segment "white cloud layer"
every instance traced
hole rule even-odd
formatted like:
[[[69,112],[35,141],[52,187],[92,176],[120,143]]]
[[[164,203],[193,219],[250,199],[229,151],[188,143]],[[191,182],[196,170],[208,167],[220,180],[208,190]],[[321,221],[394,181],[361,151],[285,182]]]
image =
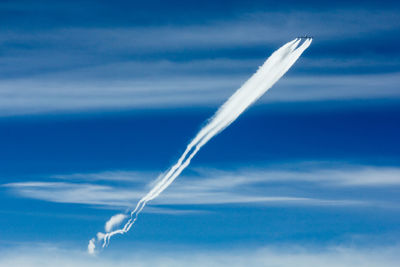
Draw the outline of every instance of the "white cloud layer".
[[[249,249],[209,250],[202,250],[191,248],[178,249],[174,251],[170,248],[163,250],[155,249],[143,250],[125,248],[129,252],[122,256],[112,255],[90,256],[84,253],[52,247],[40,247],[19,248],[0,251],[0,267],[65,267],[69,266],[80,267],[98,267],[113,266],[117,267],[134,266],[171,266],[175,267],[198,266],[227,266],[238,267],[242,266],[285,267],[308,267],[313,266],[336,267],[352,267],[356,266],[371,267],[397,267],[400,260],[400,250],[398,246],[386,247],[358,248],[340,246],[332,247],[307,248],[294,246],[268,247]]]

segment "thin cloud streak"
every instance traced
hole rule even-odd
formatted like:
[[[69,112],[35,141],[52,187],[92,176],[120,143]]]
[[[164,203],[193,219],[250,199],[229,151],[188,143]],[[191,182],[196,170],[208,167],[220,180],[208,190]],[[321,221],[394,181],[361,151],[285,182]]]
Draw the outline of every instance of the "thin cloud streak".
[[[122,171],[108,171],[93,173],[79,173],[65,174],[53,175],[49,178],[64,180],[69,181],[109,181],[113,182],[120,181],[118,182],[141,183],[148,183],[152,178],[159,173],[147,171],[126,171],[120,170]]]
[[[209,181],[207,181],[203,184],[199,181],[192,185],[182,184],[178,184],[163,194],[158,200],[154,200],[152,203],[160,208],[160,212],[154,207],[152,213],[165,213],[162,206],[175,205],[209,205],[232,204],[293,205],[311,205],[315,206],[322,205],[344,206],[349,205],[367,205],[366,201],[349,200],[337,199],[339,200],[318,199],[307,197],[285,196],[266,196],[260,193],[252,194],[240,193],[239,188],[252,187],[259,183],[256,181],[245,181],[242,179],[233,180],[235,186],[229,185],[224,177],[219,182],[216,176],[214,186],[210,186]],[[26,183],[12,183],[3,185],[19,196],[53,202],[62,203],[84,204],[98,206],[108,206],[111,208],[129,208],[142,197],[143,192],[135,189],[129,190],[116,187],[85,184],[63,183],[54,183],[28,182]],[[225,186],[225,192],[221,189]]]
[[[0,35],[0,45],[10,42],[16,43],[27,42],[31,44],[46,43],[48,48],[55,48],[61,44],[65,47],[86,50],[90,47],[101,53],[108,53],[112,51],[135,51],[142,54],[149,50],[152,52],[157,51],[179,50],[185,47],[223,47],[275,44],[287,38],[311,32],[324,40],[340,39],[372,34],[378,32],[398,29],[397,22],[400,17],[396,10],[375,11],[350,9],[352,10],[334,10],[315,12],[297,11],[287,12],[263,12],[244,14],[239,18],[212,21],[207,23],[188,25],[149,26],[141,27],[137,26],[127,27],[101,28],[59,28],[52,30],[31,32],[19,31],[12,32],[6,31]],[[158,42],[154,42],[154,36],[158,36]]]
[[[14,183],[4,184],[3,187],[10,188],[18,195],[31,198],[61,203],[69,203],[82,204],[119,207],[128,207],[132,205],[134,201],[140,198],[141,194],[140,192],[136,192],[125,189],[116,189],[110,186],[90,184],[83,184],[59,182],[24,182],[20,183]]]
[[[78,79],[72,79],[68,81],[51,81],[46,82],[35,80],[26,80],[4,81],[0,82],[0,116],[7,116],[55,112],[63,113],[105,110],[163,108],[170,108],[191,106],[204,107],[215,107],[228,97],[233,88],[240,86],[245,76],[239,75],[216,75],[204,77],[173,76],[158,79],[158,80],[142,78],[128,81],[83,82]],[[400,82],[400,77],[398,73],[393,74],[361,75],[296,76],[284,78],[280,84],[265,97],[261,99],[261,103],[322,101],[331,100],[390,99],[400,99],[400,91],[397,86]]]
[[[216,188],[224,185],[224,181],[229,180],[231,185],[239,185],[255,183],[264,183],[266,184],[276,182],[286,183],[295,182],[311,182],[320,185],[336,187],[373,187],[400,186],[400,168],[394,167],[356,166],[358,165],[338,165],[333,167],[319,166],[318,161],[310,164],[303,163],[290,165],[296,170],[286,168],[285,164],[279,167],[273,166],[269,168],[240,169],[233,171],[227,171],[208,169],[197,169],[202,177],[219,177],[219,179],[204,179],[201,183],[202,186]],[[193,187],[197,187],[195,181]]]
[[[331,167],[322,166],[322,163],[315,162],[311,164],[290,164],[291,169],[286,165],[252,169],[221,170],[206,168],[198,168],[192,169],[193,175],[186,175],[175,183],[173,187],[165,191],[158,200],[154,200],[153,204],[158,205],[160,209],[153,207],[153,213],[164,212],[163,206],[174,205],[191,205],[248,204],[279,205],[283,203],[294,205],[322,205],[327,204],[336,205],[374,205],[378,204],[372,199],[363,200],[357,199],[319,199],[312,196],[312,192],[305,191],[284,195],[280,187],[281,195],[276,195],[273,185],[277,183],[288,188],[304,183],[311,183],[315,191],[319,191],[321,187],[330,188],[338,192],[343,189],[354,188],[369,190],[396,186],[400,186],[400,169],[393,167],[351,166],[338,165]],[[91,173],[86,175],[89,179],[84,178],[86,174],[54,175],[50,178],[67,180],[71,182],[41,182],[35,181],[3,184],[2,187],[19,196],[60,203],[73,203],[107,207],[112,208],[128,208],[138,201],[145,189],[155,185],[147,179],[148,172],[141,173],[137,172],[107,171],[109,172]],[[120,185],[121,180],[115,179],[122,172],[125,176]],[[108,184],[99,185],[94,183],[106,180]],[[102,177],[97,180],[91,177]],[[129,178],[130,173],[134,174]]]

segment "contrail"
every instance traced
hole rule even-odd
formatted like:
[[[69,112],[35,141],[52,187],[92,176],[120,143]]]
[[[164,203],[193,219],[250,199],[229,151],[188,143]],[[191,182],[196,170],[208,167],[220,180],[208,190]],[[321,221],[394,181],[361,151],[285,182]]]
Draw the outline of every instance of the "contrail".
[[[306,38],[302,43],[303,38],[296,38],[296,39],[284,45],[273,53],[250,79],[239,88],[217,111],[208,121],[189,144],[184,152],[178,160],[168,171],[161,175],[152,189],[143,197],[138,202],[134,210],[127,216],[128,220],[122,228],[104,233],[98,233],[96,238],[90,239],[88,247],[88,251],[94,254],[95,243],[103,241],[103,248],[107,246],[112,236],[128,232],[147,203],[155,198],[167,188],[181,173],[190,163],[191,160],[201,148],[204,145],[213,137],[222,131],[227,127],[235,120],[253,103],[257,100],[283,76],[309,46],[312,42],[312,38]],[[106,229],[113,229],[112,220],[108,220]]]

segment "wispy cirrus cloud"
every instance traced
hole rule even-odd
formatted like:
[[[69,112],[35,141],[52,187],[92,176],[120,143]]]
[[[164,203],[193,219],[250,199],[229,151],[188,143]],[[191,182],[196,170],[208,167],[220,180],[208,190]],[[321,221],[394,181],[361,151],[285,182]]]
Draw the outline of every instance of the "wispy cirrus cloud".
[[[110,181],[115,182],[119,181],[120,182],[141,183],[145,183],[151,181],[154,177],[158,175],[158,173],[149,171],[120,171],[116,170],[114,171],[108,171],[93,173],[78,173],[66,174],[52,175],[51,178],[63,180],[90,181]]]
[[[400,186],[400,169],[395,167],[353,166],[338,165],[334,166],[325,166],[321,163],[304,163],[295,165],[286,165],[264,168],[225,170],[199,168],[192,170],[192,174],[182,177],[170,188],[157,199],[150,203],[154,205],[149,212],[162,213],[164,205],[168,210],[168,205],[216,205],[227,204],[270,205],[353,206],[388,206],[396,199],[389,194],[379,195],[386,187]],[[149,183],[149,173],[145,172],[141,176],[139,172],[108,171],[99,173],[60,175],[53,175],[53,179],[62,179],[63,181],[42,182],[38,181],[13,183],[4,184],[2,187],[19,196],[61,203],[71,203],[114,208],[125,208],[130,207],[139,200]],[[369,192],[369,197],[354,197],[351,193],[351,188],[355,188]]]
[[[126,26],[108,28],[94,27],[82,27],[39,29],[32,31],[0,31],[0,47],[5,51],[0,57],[0,116],[54,112],[75,112],[124,109],[163,108],[195,106],[216,106],[242,84],[257,67],[268,53],[282,43],[298,35],[311,33],[316,36],[315,47],[307,53],[291,75],[278,84],[280,90],[273,90],[264,101],[312,101],[346,99],[399,98],[398,82],[399,84],[400,58],[395,41],[379,42],[375,36],[389,38],[399,29],[396,23],[399,19],[398,12],[389,10],[372,12],[361,9],[323,12],[265,12],[242,14],[240,18],[209,21],[201,24],[177,25]],[[386,44],[381,50],[382,42]]]
[[[130,190],[109,186],[102,186],[89,184],[59,183],[26,182],[24,183],[10,183],[2,186],[9,188],[19,196],[24,197],[60,203],[65,203],[82,204],[100,206],[106,206],[114,208],[128,208],[135,204],[138,199],[143,196],[143,191],[135,189]],[[159,206],[168,205],[207,205],[230,204],[254,204],[258,203],[268,205],[331,205],[335,206],[350,205],[363,205],[364,203],[360,201],[350,200],[340,200],[318,199],[305,197],[285,196],[269,196],[242,194],[235,192],[198,189],[196,190],[187,190],[186,186],[178,187],[169,191],[151,203]],[[154,209],[150,211],[158,213],[158,209]]]
[[[280,169],[274,167],[271,169],[248,169],[238,170],[234,172],[227,172],[214,170],[217,174],[220,179],[214,181],[217,183],[223,179],[233,179],[232,183],[249,183],[262,182],[266,183],[279,182],[311,182],[316,184],[333,186],[334,187],[363,187],[400,186],[400,168],[396,167],[383,167],[355,165],[345,165],[323,166],[323,163],[311,163],[305,163],[295,164],[291,166],[286,165],[282,165]],[[208,179],[206,183],[208,182],[215,185],[212,179]],[[204,172],[200,168],[199,172]],[[203,170],[206,172],[213,170]]]
[[[323,11],[285,11],[244,13],[236,17],[210,20],[202,23],[158,25],[143,25],[104,27],[73,27],[66,28],[61,26],[54,28],[27,32],[21,31],[3,31],[0,40],[0,44],[27,43],[33,46],[40,44],[47,44],[46,48],[56,48],[62,43],[71,49],[80,48],[84,50],[93,49],[106,54],[111,51],[126,51],[140,53],[159,51],[169,51],[178,50],[184,47],[190,48],[213,47],[232,47],[281,42],[299,35],[312,33],[323,40],[351,38],[379,33],[385,31],[395,30],[399,28],[397,22],[400,16],[396,10],[371,10],[350,8],[346,9]],[[154,35],[158,38],[158,42],[154,42]]]
[[[133,200],[141,197],[140,192],[127,189],[117,189],[111,186],[103,185],[56,182],[23,182],[21,183],[11,183],[3,185],[5,187],[10,188],[18,195],[25,197],[60,203],[67,203],[82,204],[107,206],[124,207],[130,206]]]
[[[168,77],[153,78],[141,78],[125,81],[96,81],[90,82],[72,78],[66,81],[62,80],[44,81],[39,79],[15,80],[0,82],[0,116],[5,116],[53,112],[74,112],[108,110],[166,108],[193,106],[202,107],[217,106],[246,79],[246,75],[218,75],[193,77],[184,75],[180,76],[172,75]],[[294,76],[284,79],[261,100],[261,102],[286,102],[367,99],[400,99],[400,91],[397,86],[400,79],[398,73],[389,74],[338,76],[314,76],[310,75],[306,77]]]

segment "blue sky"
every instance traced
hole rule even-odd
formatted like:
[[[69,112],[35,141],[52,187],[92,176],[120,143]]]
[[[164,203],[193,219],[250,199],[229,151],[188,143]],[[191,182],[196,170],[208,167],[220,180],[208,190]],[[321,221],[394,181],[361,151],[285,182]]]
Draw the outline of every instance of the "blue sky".
[[[133,262],[140,266],[232,265],[275,266],[355,266],[395,266],[398,261],[400,230],[399,199],[400,181],[400,74],[400,6],[397,2],[364,1],[360,4],[343,1],[328,4],[317,1],[179,1],[56,1],[0,1],[0,195],[0,266],[110,266],[127,266]],[[177,180],[146,208],[132,231],[115,239],[105,251],[95,257],[86,254],[87,241],[96,233],[102,231],[109,216],[128,210],[148,191],[154,180],[174,163],[199,129],[224,101],[251,76],[271,53],[285,43],[300,35],[313,35],[315,40],[289,72],[264,96],[227,129],[209,142]]]

